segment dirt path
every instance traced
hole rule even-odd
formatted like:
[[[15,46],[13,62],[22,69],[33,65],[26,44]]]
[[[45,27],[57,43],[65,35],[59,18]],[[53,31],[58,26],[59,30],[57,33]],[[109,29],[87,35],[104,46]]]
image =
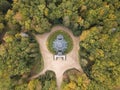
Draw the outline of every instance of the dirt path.
[[[56,26],[54,27],[53,27],[50,33],[43,34],[41,35],[36,35],[37,40],[40,46],[41,53],[44,61],[44,67],[43,71],[36,75],[31,78],[31,79],[39,77],[40,75],[45,73],[48,70],[54,71],[56,75],[57,84],[58,88],[58,90],[60,90],[60,86],[62,82],[63,75],[65,71],[70,69],[74,68],[80,71],[80,72],[84,72],[83,71],[79,63],[79,56],[78,52],[79,48],[79,41],[80,41],[79,37],[77,37],[73,36],[72,32],[69,29],[62,26]],[[72,37],[73,41],[73,46],[74,44],[72,51],[65,56],[67,57],[66,60],[59,59],[57,60],[53,60],[53,54],[49,52],[46,45],[47,43],[47,39],[49,35],[55,31],[58,30],[62,30],[66,32]]]

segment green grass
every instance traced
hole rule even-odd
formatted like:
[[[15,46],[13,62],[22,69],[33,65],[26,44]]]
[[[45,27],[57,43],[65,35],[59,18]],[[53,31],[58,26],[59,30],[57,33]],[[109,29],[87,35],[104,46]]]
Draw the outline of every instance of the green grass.
[[[48,37],[47,44],[48,49],[51,53],[55,54],[55,52],[53,48],[53,41],[56,39],[57,35],[61,34],[62,35],[63,35],[65,40],[66,40],[68,45],[67,48],[64,53],[66,54],[70,52],[72,50],[73,46],[73,41],[69,34],[67,32],[60,30],[54,32]]]

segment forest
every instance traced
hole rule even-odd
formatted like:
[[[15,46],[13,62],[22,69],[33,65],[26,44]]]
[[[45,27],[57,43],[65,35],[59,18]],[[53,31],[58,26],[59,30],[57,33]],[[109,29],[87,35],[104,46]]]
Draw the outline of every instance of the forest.
[[[50,31],[53,26],[59,25],[64,26],[68,28],[72,31],[73,35],[80,38],[79,47],[80,45],[79,55],[80,59],[79,61],[85,74],[82,74],[75,69],[66,71],[64,74],[64,76],[61,87],[61,90],[120,90],[120,0],[0,0],[0,90],[57,90],[56,82],[55,73],[51,71],[47,71],[44,75],[42,75],[38,78],[31,80],[28,79],[33,75],[36,74],[42,70],[44,66],[43,63],[43,59],[40,51],[39,50],[39,45],[35,39],[34,34],[42,34]]]

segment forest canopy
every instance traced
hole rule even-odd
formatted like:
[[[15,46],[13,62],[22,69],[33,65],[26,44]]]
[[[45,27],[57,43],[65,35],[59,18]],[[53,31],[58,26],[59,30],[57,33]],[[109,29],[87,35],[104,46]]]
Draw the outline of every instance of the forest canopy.
[[[51,28],[56,25],[64,26],[68,28],[72,31],[74,35],[80,37],[80,48],[79,52],[80,60],[80,64],[85,72],[82,76],[79,72],[73,70],[64,74],[68,78],[63,78],[63,84],[62,89],[67,90],[71,90],[69,89],[75,90],[76,88],[84,90],[111,90],[120,89],[120,30],[120,0],[0,0],[0,89],[5,90],[36,90],[37,87],[42,90],[57,90],[56,87],[55,75],[51,72],[47,72],[39,78],[32,80],[28,80],[31,75],[35,65],[37,69],[34,71],[36,72],[41,70],[43,66],[42,57],[39,50],[39,46],[34,36],[36,34],[42,34],[46,32],[50,32]],[[38,69],[36,63],[41,64]]]
[[[115,0],[111,2],[112,1],[106,0],[91,0],[93,1],[85,0],[31,0],[33,1],[27,0],[13,0],[13,4],[12,9],[8,10],[8,11],[5,18],[7,19],[9,23],[18,24],[22,26],[21,28],[25,30],[31,30],[38,33],[42,33],[48,31],[50,31],[50,29],[53,25],[60,24],[70,28],[73,31],[74,35],[79,35],[84,29],[88,29],[93,26],[101,26],[109,28],[112,27],[117,27],[120,23],[120,21],[118,17],[120,17],[119,10],[120,4],[119,0]]]

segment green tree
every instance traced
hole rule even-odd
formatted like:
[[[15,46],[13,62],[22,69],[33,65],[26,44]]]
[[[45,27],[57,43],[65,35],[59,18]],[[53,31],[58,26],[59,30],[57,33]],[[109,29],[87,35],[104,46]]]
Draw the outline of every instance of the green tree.
[[[6,0],[0,0],[0,11],[2,11],[4,13],[8,12],[6,11],[11,8],[11,4]]]
[[[19,33],[14,36],[7,33],[6,33],[4,37],[4,39],[5,43],[0,45],[0,66],[1,64],[0,72],[0,76],[2,79],[0,79],[1,84],[3,79],[6,82],[7,82],[7,79],[11,85],[12,84],[10,87],[13,88],[19,83],[19,80],[21,80],[24,75],[27,75],[28,76],[35,62],[37,61],[41,62],[41,56],[39,50],[39,46],[33,36],[30,35],[26,36],[22,35],[22,32],[20,35]],[[14,82],[18,81],[17,83]],[[4,82],[3,84],[5,84]],[[7,83],[6,84],[7,86]],[[2,87],[2,84],[1,85]]]
[[[72,69],[74,70],[70,70],[66,72],[65,71],[64,77],[66,78],[63,78],[62,86],[62,90],[87,90],[87,86],[89,85],[89,80],[86,75],[79,72],[79,71]]]
[[[120,48],[119,33],[120,35],[119,29],[114,30],[116,31],[107,30],[103,31],[103,28],[98,27],[100,28],[93,27],[95,28],[91,28],[90,32],[84,41],[83,40],[80,44],[82,55],[80,52],[81,60],[85,61],[84,60],[88,61],[86,62],[88,63],[84,66],[83,67],[87,75],[91,78],[91,82],[97,82],[96,83],[96,84],[94,83],[95,87],[99,86],[100,88],[97,90],[101,90],[101,88],[105,88],[105,90],[110,89],[111,89],[116,86],[119,86],[119,82],[118,81],[120,70],[119,71],[120,65],[117,63],[120,63],[119,60],[120,53],[119,46]],[[88,89],[92,90],[93,86],[90,86]],[[104,87],[108,86],[107,87],[107,88]]]

